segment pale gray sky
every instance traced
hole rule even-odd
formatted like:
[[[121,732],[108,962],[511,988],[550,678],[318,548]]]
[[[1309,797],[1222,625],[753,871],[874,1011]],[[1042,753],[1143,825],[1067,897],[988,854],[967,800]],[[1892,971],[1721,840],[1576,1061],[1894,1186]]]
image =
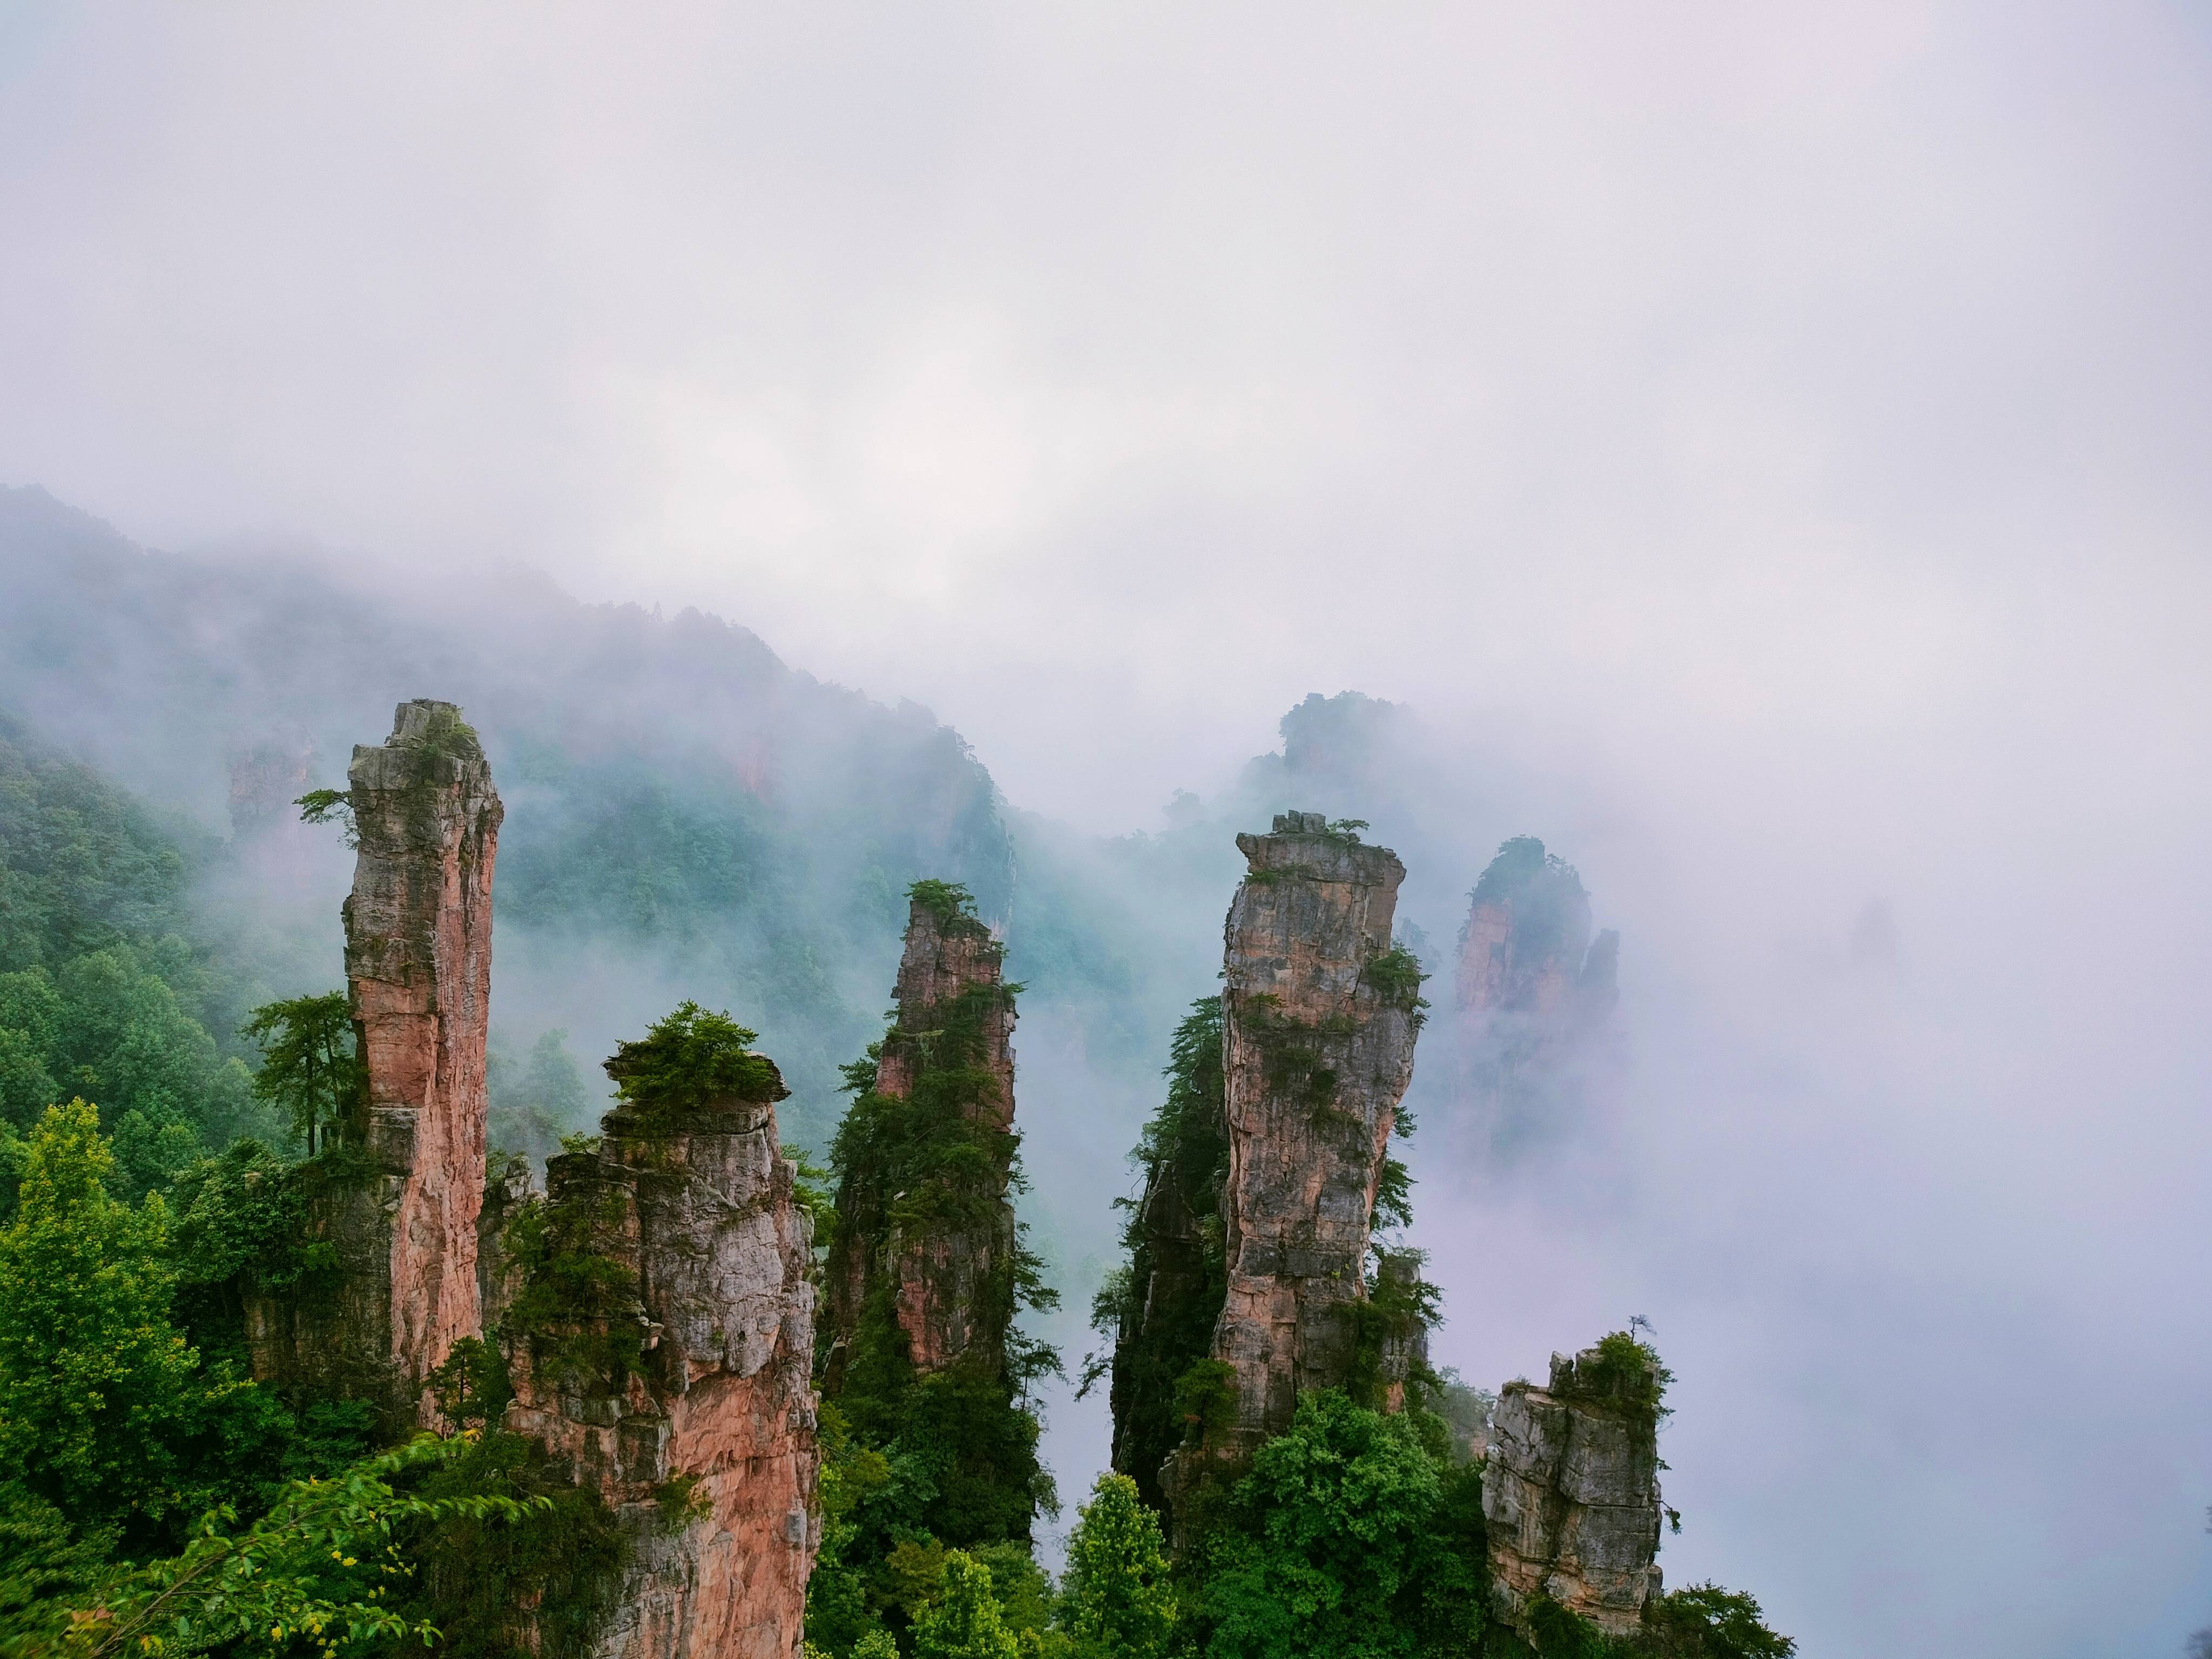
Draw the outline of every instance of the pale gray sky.
[[[1309,690],[1400,698],[1572,795],[1591,884],[1627,936],[1653,1111],[1632,1139],[1672,1228],[1590,1243],[1589,1319],[1656,1274],[1747,1285],[1711,1341],[1744,1364],[1696,1435],[1718,1574],[1749,1580],[1825,1655],[2167,1652],[2212,1607],[2197,1510],[2212,1496],[2204,1319],[2208,951],[2212,480],[2212,24],[2201,4],[1889,4],[900,7],[12,6],[0,15],[0,482],[36,483],[161,546],[311,538],[404,580],[459,564],[538,564],[584,596],[700,605],[751,626],[799,667],[933,708],[970,738],[1015,802],[1110,829],[1146,826],[1172,787],[1211,787]],[[1875,893],[1895,905],[1916,977],[1900,1010],[1871,1010],[1789,979]],[[1864,1370],[1813,1376],[1757,1346],[1773,1308],[1827,1298],[1875,1348]],[[1930,1439],[1864,1397],[1899,1377],[2007,1401]],[[2049,1363],[1988,1376],[1926,1376],[1982,1318]],[[1547,1250],[1592,1237],[1549,1199],[1497,1195]],[[1772,1228],[1833,1204],[1832,1257],[1769,1250]],[[1767,1487],[1718,1465],[1731,1434],[1791,1449]],[[1709,1215],[1711,1172],[1732,1163],[1741,1203]],[[1935,1554],[1914,1611],[1884,1588]],[[2112,1415],[2148,1371],[2163,1378],[2136,1421]]]

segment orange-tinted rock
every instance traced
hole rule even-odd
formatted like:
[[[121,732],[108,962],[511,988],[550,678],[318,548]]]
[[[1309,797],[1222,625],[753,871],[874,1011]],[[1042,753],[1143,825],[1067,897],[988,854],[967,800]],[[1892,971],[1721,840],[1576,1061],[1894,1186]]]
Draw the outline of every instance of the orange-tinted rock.
[[[1003,948],[983,926],[964,916],[952,916],[919,900],[913,902],[894,994],[899,1019],[884,1041],[877,1073],[876,1091],[901,1099],[911,1095],[921,1049],[944,1011],[964,995],[981,990],[995,991],[1001,985]],[[993,996],[982,1012],[981,1066],[990,1073],[996,1085],[976,1107],[982,1115],[1001,1129],[1011,1126],[1014,1110],[1012,1036],[1016,1017],[1012,1002]]]
[[[1412,1076],[1419,987],[1370,976],[1369,967],[1390,952],[1393,912],[1404,868],[1393,853],[1328,830],[1319,814],[1293,813],[1277,817],[1273,834],[1237,837],[1250,867],[1231,906],[1225,931],[1224,1062],[1230,1164],[1223,1202],[1229,1288],[1212,1343],[1212,1357],[1232,1368],[1234,1397],[1232,1425],[1207,1439],[1207,1456],[1238,1458],[1291,1423],[1299,1392],[1346,1384],[1352,1367],[1375,1199],[1399,1102]],[[1395,1358],[1401,1365],[1414,1358],[1413,1333],[1395,1335]]]
[[[1013,1150],[1013,1002],[1002,986],[1002,947],[982,924],[957,908],[914,900],[895,991],[896,1018],[879,1048],[872,1093],[890,1100],[908,1100],[931,1058],[943,1063],[948,1041],[974,1049],[956,1063],[986,1082],[961,1099],[961,1112],[1003,1137],[982,1202],[952,1220],[933,1216],[926,1231],[898,1231],[884,1218],[899,1194],[873,1192],[870,1170],[848,1170],[829,1270],[829,1323],[835,1340],[825,1377],[834,1395],[842,1376],[840,1344],[852,1341],[870,1290],[887,1273],[895,1285],[894,1307],[912,1364],[922,1374],[940,1370],[971,1352],[996,1364],[1012,1312],[1010,1298],[991,1287],[1012,1261],[1018,1237],[1007,1190]]]
[[[491,953],[493,866],[503,811],[477,738],[452,704],[419,700],[398,706],[392,737],[380,748],[356,747],[349,771],[349,799],[359,848],[353,890],[344,907],[347,974],[368,1084],[368,1147],[373,1158],[399,1182],[390,1215],[391,1358],[402,1386],[419,1383],[459,1339],[480,1332],[477,1224],[485,1180],[485,1058]]]
[[[613,1267],[629,1292],[623,1306],[587,1325],[506,1330],[502,1338],[517,1395],[506,1426],[538,1439],[579,1482],[596,1487],[633,1540],[634,1556],[593,1650],[599,1659],[798,1659],[806,1586],[818,1543],[815,1401],[809,1377],[814,1342],[810,1223],[793,1199],[793,1167],[781,1152],[773,1101],[784,1094],[779,1081],[759,1100],[726,1098],[684,1112],[619,1109],[607,1115],[599,1150],[552,1159],[545,1205],[572,1219],[567,1242]],[[557,1360],[558,1344],[580,1329],[587,1335],[627,1333],[637,1340],[635,1363],[617,1376],[584,1377]],[[672,1528],[670,1511],[690,1515]]]
[[[368,1086],[359,1130],[371,1166],[365,1175],[343,1168],[307,1194],[306,1241],[327,1247],[337,1269],[316,1295],[251,1292],[246,1301],[247,1340],[258,1379],[379,1401],[403,1420],[423,1415],[422,1382],[459,1339],[479,1334],[478,1222],[485,1184],[485,1059],[491,944],[493,867],[502,810],[476,736],[451,703],[416,700],[398,707],[392,736],[382,746],[355,748],[347,798],[359,843],[353,890],[343,907],[349,997]]]

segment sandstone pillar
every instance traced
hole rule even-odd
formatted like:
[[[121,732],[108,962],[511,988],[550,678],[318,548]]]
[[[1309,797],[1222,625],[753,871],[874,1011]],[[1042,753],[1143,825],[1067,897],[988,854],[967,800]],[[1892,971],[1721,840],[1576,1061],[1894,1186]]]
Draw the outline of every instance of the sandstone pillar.
[[[1403,866],[1393,853],[1329,830],[1318,813],[1280,815],[1271,835],[1237,836],[1250,867],[1231,904],[1225,928],[1224,1058],[1229,1171],[1223,1198],[1228,1289],[1211,1347],[1233,1397],[1199,1454],[1206,1461],[1238,1461],[1291,1422],[1299,1392],[1346,1384],[1354,1363],[1374,1202],[1399,1100],[1410,1080],[1418,1020],[1419,968],[1391,947],[1391,924]],[[1395,1344],[1402,1359],[1413,1352],[1402,1334]]]
[[[1491,1571],[1501,1615],[1521,1626],[1530,1599],[1543,1594],[1616,1638],[1638,1630],[1646,1602],[1661,1592],[1661,1571],[1654,1563],[1660,1540],[1661,1506],[1657,1477],[1657,1384],[1593,1348],[1572,1359],[1554,1354],[1547,1388],[1516,1380],[1501,1390],[1482,1487]]]
[[[423,1416],[422,1382],[459,1339],[479,1334],[478,1222],[485,1182],[485,1072],[494,858],[502,811],[476,735],[451,703],[418,700],[398,705],[392,737],[380,747],[356,746],[340,805],[351,816],[358,851],[353,889],[343,908],[349,1000],[367,1079],[366,1097],[344,1135],[357,1149],[307,1164],[303,1241],[327,1251],[331,1271],[312,1291],[247,1291],[247,1337],[257,1380],[378,1401],[402,1425]]]
[[[961,1170],[963,1204],[947,1212],[906,1213],[898,1204],[908,1194],[883,1191],[878,1165],[899,1156],[903,1147],[875,1146],[848,1171],[840,1196],[840,1226],[829,1267],[830,1325],[836,1341],[824,1376],[833,1396],[841,1384],[843,1354],[860,1328],[864,1303],[886,1280],[894,1286],[892,1306],[916,1373],[939,1372],[966,1355],[996,1369],[1014,1310],[1011,1285],[1001,1284],[1012,1265],[1017,1234],[1007,1190],[1013,1153],[1013,999],[1002,982],[1002,947],[952,889],[924,883],[913,900],[896,988],[896,1018],[879,1047],[869,1110],[923,1094],[922,1110],[955,1113],[983,1131],[984,1167]]]
[[[1454,1001],[1466,1085],[1496,1108],[1555,1109],[1564,1078],[1608,1019],[1617,1003],[1618,933],[1608,929],[1592,936],[1590,901],[1577,872],[1533,836],[1505,842],[1472,893],[1468,918],[1461,933]]]
[[[359,848],[353,889],[343,908],[349,994],[368,1079],[367,1150],[398,1188],[387,1202],[390,1358],[402,1394],[417,1388],[457,1340],[481,1330],[476,1231],[485,1180],[485,1060],[491,951],[493,865],[503,811],[476,735],[452,704],[418,700],[398,706],[392,735],[381,747],[356,747],[347,791]]]
[[[759,1088],[687,1107],[619,1108],[605,1115],[598,1149],[555,1158],[526,1241],[510,1255],[517,1275],[502,1337],[516,1395],[505,1425],[539,1440],[578,1483],[596,1488],[633,1540],[633,1557],[593,1650],[597,1659],[799,1659],[806,1584],[818,1544],[810,1222],[793,1200],[794,1166],[781,1155],[774,1103],[787,1092],[765,1060]]]

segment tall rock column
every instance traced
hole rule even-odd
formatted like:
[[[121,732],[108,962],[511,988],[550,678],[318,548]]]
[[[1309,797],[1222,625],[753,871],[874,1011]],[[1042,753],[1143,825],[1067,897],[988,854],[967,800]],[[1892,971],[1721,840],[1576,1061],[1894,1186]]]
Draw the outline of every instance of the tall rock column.
[[[1491,1571],[1501,1614],[1524,1630],[1529,1601],[1543,1595],[1617,1637],[1638,1629],[1645,1605],[1661,1591],[1661,1571],[1655,1564],[1662,1522],[1656,1439],[1659,1374],[1627,1338],[1615,1337],[1571,1358],[1553,1354],[1547,1388],[1517,1380],[1500,1393],[1482,1488]]]
[[[503,812],[477,737],[451,703],[420,700],[398,705],[392,735],[382,746],[355,748],[347,791],[307,798],[313,817],[340,809],[350,814],[359,848],[353,889],[343,908],[350,1007],[366,1076],[366,1098],[342,1133],[368,1154],[307,1165],[301,1241],[322,1247],[335,1269],[313,1293],[248,1286],[245,1314],[255,1377],[283,1389],[303,1389],[375,1401],[402,1423],[424,1415],[423,1381],[459,1339],[479,1333],[478,1223],[485,1182],[485,1062],[495,851]]]
[[[849,1121],[856,1130],[840,1189],[840,1226],[829,1264],[830,1328],[835,1342],[849,1352],[871,1297],[887,1288],[910,1363],[918,1374],[941,1371],[968,1353],[995,1368],[1014,1312],[1010,1284],[1017,1236],[1007,1191],[1013,1154],[1013,999],[1002,981],[1003,947],[951,888],[925,882],[913,898],[895,990],[896,1017],[878,1050],[872,1085]],[[982,1158],[960,1169],[960,1203],[914,1202],[936,1195],[936,1171],[907,1169],[943,1133],[937,1117],[955,1118]],[[844,1352],[834,1346],[827,1375],[833,1395],[842,1381]]]
[[[503,811],[476,734],[452,703],[416,700],[398,705],[392,735],[382,746],[355,748],[347,791],[359,847],[353,890],[343,908],[349,996],[368,1079],[367,1150],[398,1186],[389,1210],[390,1357],[403,1394],[442,1362],[454,1341],[480,1331],[477,1226],[486,1175],[485,1061],[491,951],[493,867]]]
[[[1393,913],[1404,868],[1394,854],[1329,829],[1319,813],[1279,815],[1272,834],[1237,836],[1250,866],[1232,902],[1224,931],[1224,1047],[1229,1166],[1223,1201],[1228,1287],[1211,1348],[1233,1395],[1198,1455],[1235,1462],[1290,1425],[1299,1392],[1347,1383],[1358,1350],[1373,1209],[1399,1101],[1410,1081],[1418,1023],[1419,966],[1390,945]]]
[[[794,1166],[781,1153],[774,1103],[787,1093],[772,1062],[748,1053],[748,1064],[704,1096],[624,1105],[605,1115],[598,1148],[552,1158],[544,1200],[525,1200],[507,1231],[502,1341],[516,1395],[505,1425],[537,1438],[578,1483],[596,1490],[631,1539],[631,1558],[592,1644],[596,1659],[799,1659],[807,1580],[818,1545],[811,1223],[793,1198]]]

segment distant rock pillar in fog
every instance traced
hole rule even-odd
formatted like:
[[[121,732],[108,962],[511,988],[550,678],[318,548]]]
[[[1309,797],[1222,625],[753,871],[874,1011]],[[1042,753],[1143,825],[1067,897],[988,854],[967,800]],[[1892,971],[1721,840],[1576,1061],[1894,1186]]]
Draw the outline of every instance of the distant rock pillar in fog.
[[[1500,1391],[1482,1486],[1490,1566],[1498,1613],[1527,1635],[1529,1603],[1546,1595],[1616,1638],[1638,1631],[1646,1603],[1660,1593],[1662,1575],[1655,1564],[1662,1526],[1656,1443],[1657,1413],[1639,1399],[1640,1391],[1592,1348],[1571,1359],[1553,1354],[1547,1388],[1515,1380]]]
[[[1405,869],[1394,853],[1331,829],[1320,813],[1279,815],[1271,834],[1237,836],[1249,866],[1230,908],[1225,929],[1224,1014],[1229,1171],[1223,1200],[1228,1289],[1211,1349],[1228,1395],[1200,1445],[1178,1452],[1163,1481],[1179,1510],[1203,1473],[1237,1467],[1266,1438],[1290,1426],[1301,1391],[1346,1385],[1354,1368],[1373,1207],[1399,1102],[1412,1077],[1419,981],[1377,965],[1392,956],[1392,916]],[[1402,1367],[1416,1358],[1419,1343],[1409,1332],[1384,1343],[1387,1358]],[[1399,1393],[1391,1378],[1381,1378],[1388,1400]]]
[[[1496,1127],[1505,1121],[1559,1116],[1575,1109],[1580,1081],[1574,1075],[1577,1063],[1592,1057],[1618,1001],[1619,934],[1609,928],[1592,937],[1590,901],[1577,872],[1531,836],[1505,842],[1477,882],[1460,940],[1454,1000],[1463,1090],[1487,1106]]]
[[[887,1101],[907,1101],[931,1071],[957,1070],[981,1081],[962,1101],[961,1114],[994,1133],[992,1163],[969,1202],[939,1214],[901,1218],[897,1202],[907,1194],[880,1190],[875,1160],[864,1156],[847,1173],[839,1194],[840,1221],[828,1264],[829,1321],[834,1343],[824,1379],[831,1398],[840,1391],[844,1352],[858,1333],[867,1298],[886,1285],[916,1373],[933,1374],[971,1353],[994,1373],[1001,1364],[1014,1303],[1000,1282],[1010,1273],[1017,1241],[1008,1188],[1014,1147],[1014,1000],[1002,977],[1003,945],[963,904],[922,896],[913,898],[895,988],[896,1018],[881,1043],[872,1094]]]

